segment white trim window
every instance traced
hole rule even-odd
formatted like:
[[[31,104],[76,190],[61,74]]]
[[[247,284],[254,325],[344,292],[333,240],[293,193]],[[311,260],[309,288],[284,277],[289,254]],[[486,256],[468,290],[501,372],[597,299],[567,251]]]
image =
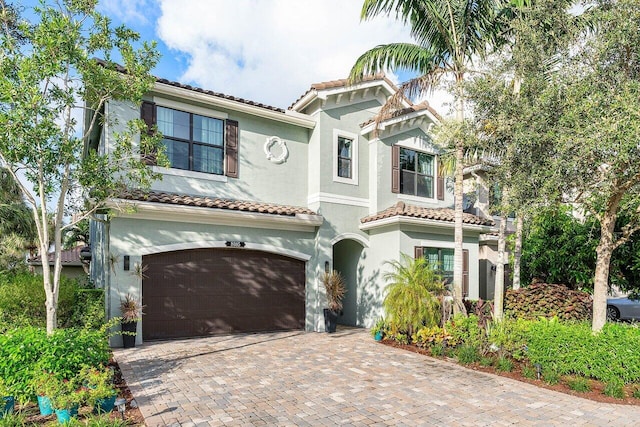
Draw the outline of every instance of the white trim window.
[[[332,153],[333,167],[333,181],[336,182],[354,185],[358,185],[358,135],[348,132],[334,129],[333,134],[333,149]]]

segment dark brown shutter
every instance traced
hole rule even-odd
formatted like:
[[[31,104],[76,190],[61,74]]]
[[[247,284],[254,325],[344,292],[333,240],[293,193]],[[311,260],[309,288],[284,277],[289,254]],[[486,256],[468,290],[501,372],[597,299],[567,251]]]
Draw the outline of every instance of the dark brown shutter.
[[[156,123],[156,104],[152,102],[147,101],[143,101],[141,108],[141,118],[145,123],[147,127],[147,134],[152,135],[154,131],[154,127]],[[148,165],[157,165],[155,152],[142,155],[143,162]]]
[[[225,131],[226,135],[225,158],[226,167],[225,168],[225,175],[232,178],[238,178],[238,148],[239,144],[238,133],[238,122],[233,120],[226,120]]]
[[[444,200],[444,192],[445,180],[443,176],[438,176],[437,179],[437,199],[440,200]]]
[[[392,193],[400,193],[400,147],[396,145],[392,145],[392,178],[391,189]]]
[[[423,257],[424,256],[423,251],[423,247],[416,246],[415,248],[414,246],[414,259],[418,259]]]
[[[463,297],[468,297],[469,293],[469,251],[467,250],[463,250]]]

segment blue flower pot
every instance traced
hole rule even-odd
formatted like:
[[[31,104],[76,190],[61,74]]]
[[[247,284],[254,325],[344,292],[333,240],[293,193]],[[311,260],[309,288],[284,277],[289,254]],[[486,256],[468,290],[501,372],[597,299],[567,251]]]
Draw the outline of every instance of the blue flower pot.
[[[99,399],[96,403],[94,409],[94,413],[107,413],[113,411],[115,402],[117,395],[113,395],[112,397],[104,399]]]
[[[381,341],[383,337],[383,335],[381,331],[377,331],[379,332],[376,332],[375,337],[374,336],[375,341]]]
[[[76,406],[70,409],[55,409],[55,413],[59,424],[64,424],[68,422],[73,418],[77,416],[78,412],[78,406]]]
[[[38,405],[40,412],[41,416],[47,416],[52,415],[54,411],[51,405],[51,403],[50,399],[46,396],[37,396]]]
[[[3,404],[0,411],[0,419],[2,419],[3,418],[5,414],[12,413],[14,412],[14,408],[15,400],[13,396],[4,396],[1,401]]]

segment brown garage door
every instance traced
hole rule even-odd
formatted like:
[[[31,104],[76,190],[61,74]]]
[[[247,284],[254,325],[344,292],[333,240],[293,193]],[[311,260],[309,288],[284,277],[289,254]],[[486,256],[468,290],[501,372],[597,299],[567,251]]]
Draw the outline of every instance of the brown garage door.
[[[234,332],[252,332],[297,329],[304,329],[305,301],[305,262],[270,253],[240,249],[194,249],[143,256],[143,265],[147,266],[143,283],[143,302],[146,306],[142,326],[144,340],[201,336]]]

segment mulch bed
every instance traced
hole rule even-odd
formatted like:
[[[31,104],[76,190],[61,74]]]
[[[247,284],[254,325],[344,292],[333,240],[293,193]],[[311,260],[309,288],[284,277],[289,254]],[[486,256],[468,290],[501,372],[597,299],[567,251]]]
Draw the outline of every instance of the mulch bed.
[[[623,404],[640,406],[640,399],[632,397],[633,390],[631,386],[625,387],[625,393],[627,397],[620,399],[603,394],[605,385],[602,381],[588,380],[592,390],[585,392],[580,392],[573,390],[563,381],[555,385],[551,385],[541,380],[526,378],[522,373],[523,364],[514,361],[514,369],[510,372],[498,371],[492,366],[483,366],[478,363],[466,365],[459,364],[455,358],[433,356],[428,349],[421,348],[415,345],[402,344],[392,340],[381,340],[382,344],[409,351],[442,360],[448,361],[462,367],[473,370],[509,378],[534,385],[538,387],[547,389],[603,403]]]

